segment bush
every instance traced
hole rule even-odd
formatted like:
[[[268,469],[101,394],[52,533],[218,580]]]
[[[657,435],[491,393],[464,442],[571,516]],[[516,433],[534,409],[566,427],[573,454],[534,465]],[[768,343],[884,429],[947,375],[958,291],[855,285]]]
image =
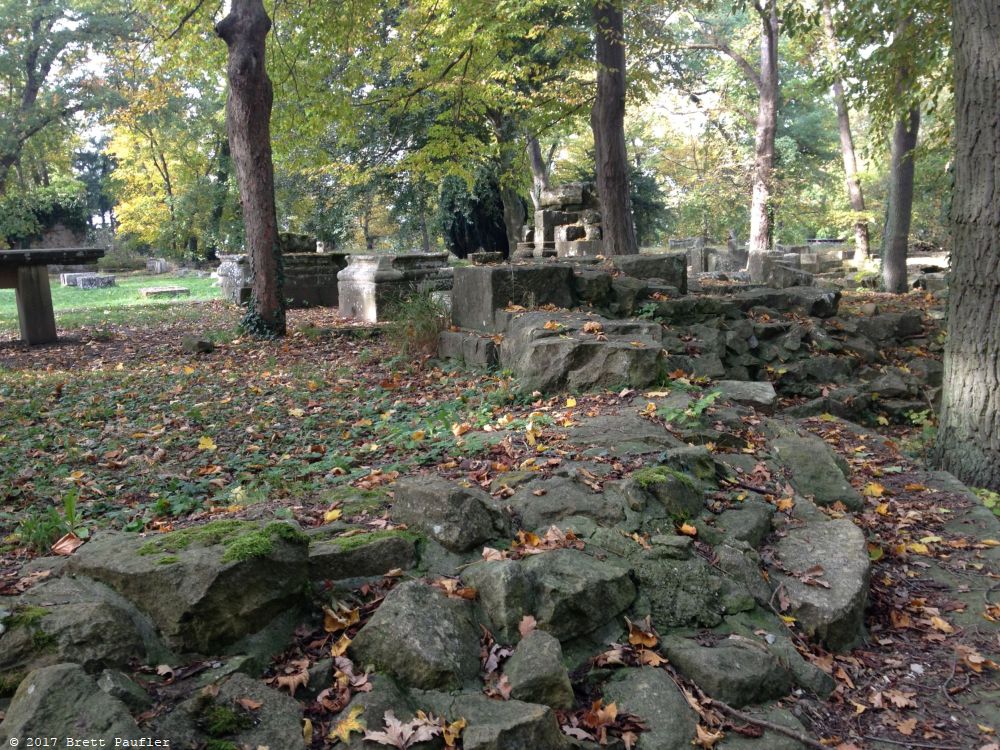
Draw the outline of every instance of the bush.
[[[440,333],[447,328],[450,316],[447,307],[430,292],[421,292],[398,302],[392,309],[391,321],[386,330],[388,340],[405,356],[421,355],[426,356],[433,356],[437,354]]]

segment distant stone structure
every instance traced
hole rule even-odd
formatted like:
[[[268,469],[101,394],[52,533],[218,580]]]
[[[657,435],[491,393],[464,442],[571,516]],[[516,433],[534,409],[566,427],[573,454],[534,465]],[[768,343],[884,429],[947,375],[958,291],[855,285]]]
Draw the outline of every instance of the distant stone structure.
[[[447,263],[448,253],[428,253],[350,255],[348,266],[338,274],[340,314],[368,322],[379,322],[391,319],[393,306],[414,293],[427,291],[442,292],[451,290],[453,281],[453,270]]]
[[[533,229],[525,234],[526,241],[519,244],[516,257],[575,257],[599,255],[603,248],[599,202],[593,186],[585,183],[568,183],[543,191],[540,197],[540,208],[535,212]]]
[[[283,293],[289,308],[320,307],[337,307],[339,303],[337,274],[347,266],[348,254],[340,252],[318,252],[318,244],[315,239],[304,235],[280,233],[279,240],[283,255],[284,288]],[[220,265],[216,271],[224,298],[235,304],[245,304],[250,298],[251,280],[249,260],[246,254],[219,254]]]

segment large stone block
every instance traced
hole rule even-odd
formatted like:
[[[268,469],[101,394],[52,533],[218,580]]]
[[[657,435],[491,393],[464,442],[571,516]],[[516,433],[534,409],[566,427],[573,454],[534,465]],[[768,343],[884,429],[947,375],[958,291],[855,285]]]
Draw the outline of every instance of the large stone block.
[[[107,288],[116,286],[116,277],[112,275],[94,274],[82,274],[76,281],[75,286],[81,289],[90,289]]]
[[[339,303],[338,284],[338,273],[347,266],[349,255],[342,253],[324,253],[306,252],[285,255],[283,259],[285,280],[283,294],[291,308],[312,307],[337,307]]]
[[[447,263],[447,253],[413,253],[394,255],[351,255],[348,266],[338,273],[339,307],[342,315],[368,322],[377,322],[391,319],[393,308],[408,297],[421,292],[447,290],[452,288],[452,270]]]
[[[555,243],[556,256],[561,257],[572,257],[595,256],[600,254],[603,250],[603,241],[599,239],[593,240],[578,240],[566,241],[557,239]],[[560,227],[561,230],[566,227]]]
[[[480,266],[455,268],[452,310],[452,323],[458,327],[488,332],[497,331],[496,313],[511,303],[529,308],[549,304],[564,308],[572,307],[575,302],[573,292],[573,269],[568,266],[530,264],[498,267]]]
[[[687,251],[676,250],[658,254],[642,255],[631,255],[615,256],[612,260],[615,267],[625,275],[641,279],[661,279],[668,284],[677,288],[684,295],[687,290]]]

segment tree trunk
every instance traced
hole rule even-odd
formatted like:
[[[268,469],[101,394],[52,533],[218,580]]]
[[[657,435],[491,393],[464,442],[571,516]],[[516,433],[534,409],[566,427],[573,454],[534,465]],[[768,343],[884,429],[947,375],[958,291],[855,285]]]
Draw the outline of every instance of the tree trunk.
[[[549,164],[543,156],[540,144],[536,136],[527,136],[527,150],[532,177],[532,187],[530,193],[535,212],[540,209],[540,194],[549,187]]]
[[[914,150],[916,146],[920,120],[919,107],[912,107],[909,112],[898,119],[895,125],[891,150],[888,202],[883,247],[883,285],[886,292],[905,293],[908,287],[906,267],[908,240],[911,222],[914,185]]]
[[[591,111],[591,124],[594,136],[597,186],[602,214],[603,252],[607,256],[639,253],[630,200],[627,156],[624,131],[625,98],[626,90],[622,0],[594,0],[592,10],[597,62],[597,95]]]
[[[1000,6],[993,0],[953,0],[953,49],[955,69],[955,181],[951,213],[953,237],[943,395],[937,450],[938,464],[970,485],[1000,491],[1000,306],[1000,192],[996,181],[1000,170],[1000,36]]]
[[[228,138],[223,138],[217,149],[216,172],[216,194],[211,216],[212,240],[206,250],[206,260],[217,260],[218,253],[221,247],[222,221],[225,212],[226,200],[228,193],[227,187],[231,165],[230,150]]]
[[[753,282],[764,282],[764,258],[770,252],[772,236],[772,214],[770,207],[773,176],[779,83],[778,78],[778,25],[776,0],[769,0],[761,15],[761,37],[759,91],[759,103],[755,137],[755,159],[753,168],[748,267]]]
[[[854,225],[855,247],[854,262],[858,267],[870,257],[870,243],[868,221],[860,215],[866,211],[864,198],[858,174],[856,154],[850,123],[849,113],[841,79],[838,75],[832,83],[832,91],[837,113],[842,156],[845,174],[845,185],[852,210],[859,215]],[[838,44],[831,11],[830,0],[823,0],[822,7],[823,24],[831,62],[835,64]]]
[[[282,293],[282,263],[277,238],[274,180],[269,123],[273,100],[273,90],[265,68],[265,43],[271,24],[261,0],[232,0],[230,13],[214,27],[217,34],[227,43],[229,92],[226,105],[227,125],[231,153],[240,194],[245,231],[245,242],[252,276],[250,305],[243,324],[247,330],[265,337],[283,336],[286,332],[285,309]]]
[[[516,249],[521,238],[526,219],[526,211],[520,195],[517,190],[510,186],[501,184],[500,194],[503,210],[503,216],[508,245],[508,252],[505,257],[511,257]]]

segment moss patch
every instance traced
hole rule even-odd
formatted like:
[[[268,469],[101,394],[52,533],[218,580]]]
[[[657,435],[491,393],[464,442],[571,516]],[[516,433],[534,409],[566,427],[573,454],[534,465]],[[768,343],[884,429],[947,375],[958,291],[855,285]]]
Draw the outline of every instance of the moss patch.
[[[7,672],[0,675],[0,698],[8,698],[13,696],[20,684],[27,675],[23,672]]]
[[[19,605],[4,621],[5,626],[11,629],[18,627],[33,627],[38,625],[41,620],[49,613],[46,608],[28,605]]]
[[[406,530],[383,530],[343,537],[335,537],[329,540],[342,551],[348,551],[365,546],[381,539],[397,537],[411,541],[415,544],[419,544],[423,539],[422,535]]]
[[[138,551],[140,555],[175,553],[194,547],[222,545],[226,548],[223,558],[224,562],[239,561],[269,555],[273,550],[273,543],[276,539],[295,544],[308,544],[308,537],[292,525],[278,521],[270,523],[263,527],[251,522],[235,520],[221,520],[211,522],[202,526],[179,530],[154,539],[140,547]],[[168,556],[159,560],[158,564],[169,564],[178,560]]]
[[[233,735],[252,726],[253,722],[251,717],[242,712],[226,706],[210,703],[203,710],[198,719],[199,726],[209,735],[216,738]]]
[[[665,466],[659,466],[655,467],[646,467],[637,471],[632,474],[632,479],[645,489],[656,484],[664,483],[672,478],[677,480],[692,488],[696,488],[697,486],[694,480],[688,475]]]
[[[162,565],[168,565],[173,564],[179,562],[179,558],[173,555],[167,555],[157,560],[157,564]]]

